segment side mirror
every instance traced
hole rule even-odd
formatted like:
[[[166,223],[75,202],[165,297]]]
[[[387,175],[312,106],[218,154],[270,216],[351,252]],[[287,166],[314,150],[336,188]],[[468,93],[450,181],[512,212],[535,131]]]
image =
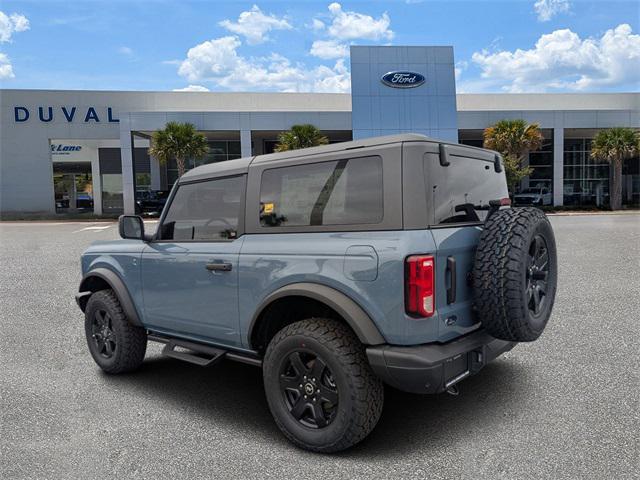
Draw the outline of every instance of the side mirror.
[[[119,218],[119,232],[120,236],[124,239],[132,239],[145,240],[144,227],[143,219],[139,216],[133,215],[121,215]]]

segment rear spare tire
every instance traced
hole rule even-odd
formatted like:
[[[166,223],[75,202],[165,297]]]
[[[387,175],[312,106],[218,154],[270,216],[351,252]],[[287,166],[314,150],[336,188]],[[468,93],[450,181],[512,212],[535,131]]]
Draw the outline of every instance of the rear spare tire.
[[[550,222],[541,210],[534,208],[509,208],[495,213],[486,221],[476,252],[473,273],[474,309],[479,320],[490,334],[498,339],[521,342],[534,341],[541,335],[550,317],[555,297],[557,281],[557,265],[555,239]]]

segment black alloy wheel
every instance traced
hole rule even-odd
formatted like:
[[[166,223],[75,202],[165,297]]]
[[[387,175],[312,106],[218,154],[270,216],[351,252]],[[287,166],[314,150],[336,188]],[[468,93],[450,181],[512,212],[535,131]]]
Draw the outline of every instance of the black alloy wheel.
[[[353,446],[362,440],[373,430],[382,412],[384,393],[382,382],[372,371],[367,358],[365,348],[351,329],[344,323],[335,319],[313,317],[289,324],[278,331],[269,343],[263,361],[263,376],[267,401],[275,422],[287,438],[300,447],[315,452],[337,452]]]
[[[533,239],[530,246],[526,274],[526,283],[527,281],[526,291],[528,302],[527,306],[533,316],[538,316],[544,308],[547,292],[547,281],[549,274],[549,254],[546,241],[542,235],[536,235]]]
[[[112,290],[102,290],[93,293],[89,298],[85,308],[85,335],[91,356],[101,369],[107,373],[114,374],[133,371],[141,365],[145,355],[147,343],[147,334],[144,328],[133,325],[126,316],[118,298]]]
[[[91,329],[92,337],[96,350],[96,352],[104,358],[109,359],[113,357],[116,352],[117,346],[117,342],[115,333],[113,329],[112,320],[110,313],[103,309],[97,309],[94,314]]]
[[[335,418],[338,406],[339,396],[337,387],[332,373],[320,356],[312,352],[301,350],[293,352],[286,357],[282,363],[282,368],[280,374],[280,386],[285,404],[291,415],[301,424],[307,427],[318,429],[328,426]]]

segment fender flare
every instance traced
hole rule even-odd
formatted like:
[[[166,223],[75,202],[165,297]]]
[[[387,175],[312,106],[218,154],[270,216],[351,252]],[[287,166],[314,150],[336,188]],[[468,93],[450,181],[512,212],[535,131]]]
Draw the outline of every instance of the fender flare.
[[[79,287],[79,295],[88,292],[93,292],[89,287],[91,278],[99,278],[107,283],[116,295],[121,305],[126,316],[131,324],[139,327],[143,327],[142,323],[136,309],[130,294],[123,281],[116,273],[109,269],[105,268],[97,268],[84,275]]]
[[[258,319],[265,309],[275,301],[281,298],[297,296],[307,297],[323,303],[338,313],[354,331],[361,342],[366,345],[378,345],[387,343],[370,316],[353,300],[343,293],[333,288],[320,284],[303,282],[287,285],[276,290],[263,299],[251,320],[247,334],[247,339],[251,341]]]

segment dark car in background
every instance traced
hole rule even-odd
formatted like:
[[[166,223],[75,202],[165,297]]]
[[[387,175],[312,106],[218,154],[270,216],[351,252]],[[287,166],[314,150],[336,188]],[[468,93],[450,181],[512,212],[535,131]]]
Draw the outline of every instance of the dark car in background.
[[[159,215],[165,205],[170,192],[170,191],[151,190],[149,191],[142,191],[136,192],[136,213],[140,214]]]

